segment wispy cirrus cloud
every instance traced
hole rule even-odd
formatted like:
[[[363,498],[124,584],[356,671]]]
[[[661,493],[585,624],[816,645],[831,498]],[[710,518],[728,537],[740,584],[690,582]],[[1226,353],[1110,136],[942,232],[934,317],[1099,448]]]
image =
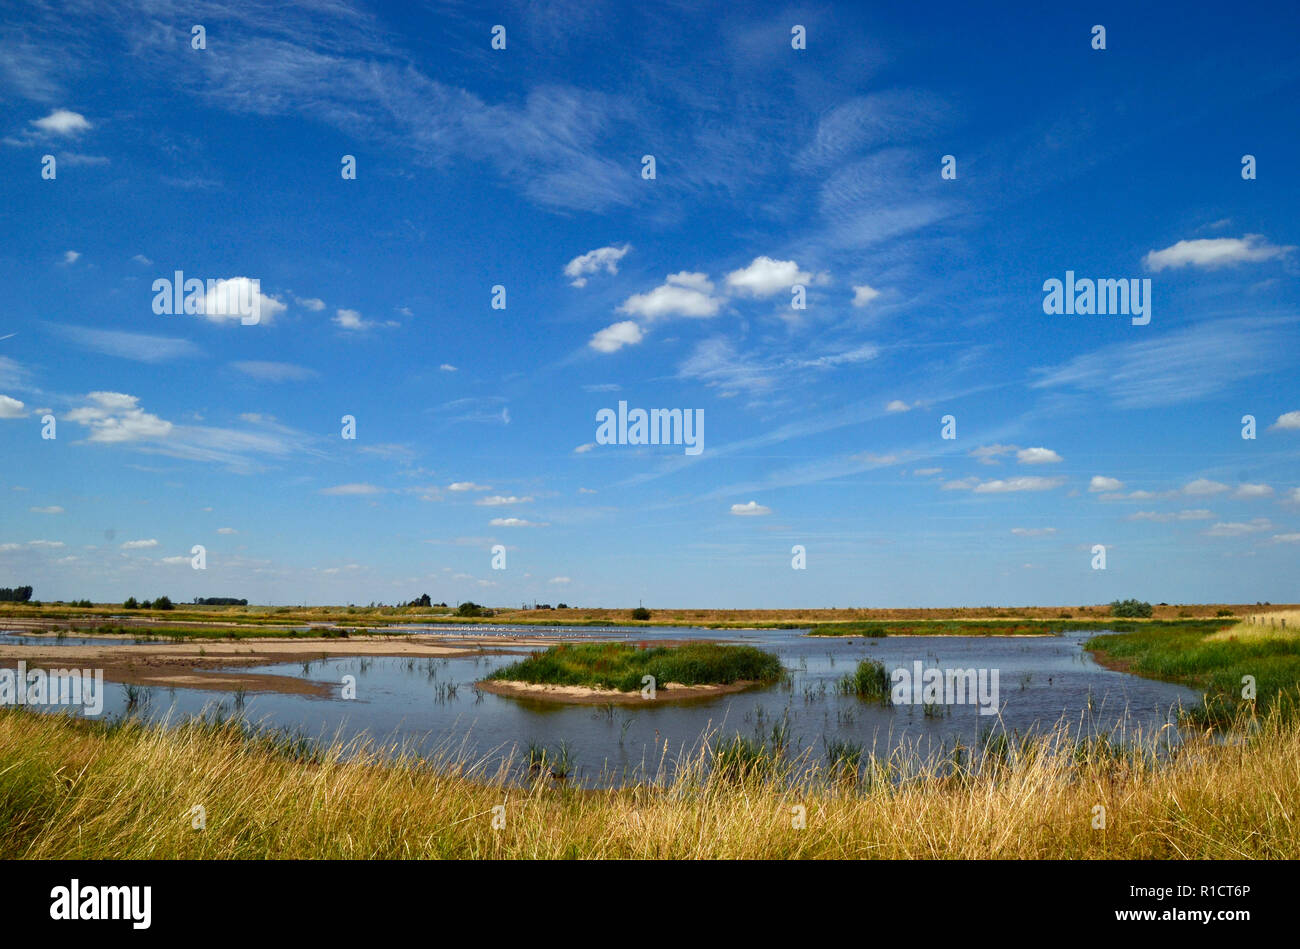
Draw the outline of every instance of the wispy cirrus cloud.
[[[230,364],[232,368],[255,379],[268,382],[304,381],[317,377],[318,373],[313,369],[289,363],[269,361],[238,361]]]
[[[203,353],[198,346],[188,339],[118,330],[105,330],[76,325],[45,322],[43,326],[80,347],[93,351],[133,361],[149,363],[165,363],[180,359],[198,357]]]
[[[1010,478],[983,481],[973,478],[947,482],[942,486],[946,490],[970,490],[976,494],[993,494],[1042,491],[1058,488],[1066,482],[1064,477],[1019,476]]]
[[[1214,537],[1241,537],[1274,529],[1271,521],[1267,518],[1255,518],[1248,522],[1220,522],[1215,524],[1209,529],[1203,532],[1205,536]]]
[[[1239,381],[1276,370],[1286,364],[1297,343],[1296,320],[1245,317],[1225,320],[1209,320],[1192,326],[1168,331],[1160,336],[1109,345],[1054,367],[1033,369],[1032,389],[1069,388],[1095,393],[1122,408],[1143,408],[1174,405],[1206,399]]]
[[[346,483],[325,488],[318,490],[319,494],[327,496],[366,496],[384,493],[385,489],[369,483]]]

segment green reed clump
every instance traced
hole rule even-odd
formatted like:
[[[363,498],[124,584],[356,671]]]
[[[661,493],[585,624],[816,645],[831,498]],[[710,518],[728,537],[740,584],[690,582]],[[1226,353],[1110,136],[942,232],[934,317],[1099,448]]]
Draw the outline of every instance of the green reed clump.
[[[545,684],[594,687],[629,692],[641,691],[645,675],[654,676],[656,690],[667,690],[669,682],[685,685],[728,684],[743,681],[770,683],[780,680],[784,671],[776,655],[751,646],[693,643],[677,646],[647,647],[618,643],[558,644],[494,672],[488,679]]]
[[[840,694],[857,696],[863,699],[877,701],[885,705],[892,704],[890,673],[882,662],[865,659],[859,662],[854,672],[844,675],[837,685],[837,690]]]

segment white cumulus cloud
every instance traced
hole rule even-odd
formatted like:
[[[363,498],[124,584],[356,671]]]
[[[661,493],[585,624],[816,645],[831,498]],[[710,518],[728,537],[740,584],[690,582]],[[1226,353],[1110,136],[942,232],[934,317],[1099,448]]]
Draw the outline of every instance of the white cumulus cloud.
[[[260,281],[240,276],[213,281],[202,300],[202,313],[216,323],[224,320],[239,322],[256,314],[259,324],[269,323],[288,308],[278,298],[261,293]]]
[[[619,311],[651,321],[672,316],[706,318],[716,316],[722,301],[713,295],[714,286],[706,274],[684,271],[667,276],[665,283],[644,294],[634,294],[618,307]]]
[[[853,286],[854,294],[852,301],[853,307],[865,307],[880,295],[879,291],[866,284]]]
[[[806,285],[812,281],[812,274],[800,270],[796,262],[776,260],[766,256],[759,256],[754,259],[749,266],[732,272],[726,276],[726,285],[733,291],[756,297],[768,297],[789,289],[796,284]]]
[[[74,135],[89,130],[93,126],[79,113],[62,108],[53,110],[49,115],[32,121],[31,123],[43,132],[60,135]]]
[[[603,269],[610,274],[618,274],[618,262],[631,250],[630,245],[625,244],[621,247],[607,246],[593,250],[574,258],[564,267],[564,275],[570,279],[572,285],[580,288],[586,285],[588,276]]]
[[[1296,248],[1269,244],[1261,235],[1248,234],[1241,238],[1224,238],[1181,240],[1169,247],[1159,250],[1151,250],[1143,259],[1144,266],[1155,273],[1170,268],[1192,267],[1215,268],[1249,262],[1263,261],[1283,256]]]
[[[1022,464],[1035,464],[1058,463],[1062,461],[1061,456],[1055,451],[1042,447],[1030,447],[1017,451],[1017,460]]]
[[[643,332],[636,322],[628,320],[614,323],[595,333],[591,338],[588,345],[599,352],[606,353],[613,353],[625,346],[639,344],[643,338]]]
[[[171,423],[139,408],[137,397],[122,393],[99,391],[88,393],[89,404],[73,409],[64,416],[69,421],[87,426],[91,429],[90,442],[117,443],[163,438],[170,434],[173,427]]]

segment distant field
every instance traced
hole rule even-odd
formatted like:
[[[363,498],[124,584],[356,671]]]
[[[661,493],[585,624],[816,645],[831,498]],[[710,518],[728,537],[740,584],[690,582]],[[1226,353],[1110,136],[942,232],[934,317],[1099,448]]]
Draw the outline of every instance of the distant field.
[[[892,636],[943,635],[978,636],[1043,635],[1072,630],[1102,630],[1125,632],[1151,628],[1190,629],[1202,632],[1213,632],[1223,628],[1228,619],[1151,619],[1036,619],[1019,621],[970,619],[956,620],[890,621],[884,620],[821,624],[811,627],[810,636],[849,636],[866,638]]]
[[[172,627],[222,623],[242,627],[336,624],[357,628],[370,628],[402,623],[479,624],[695,626],[709,628],[796,628],[860,622],[1013,621],[1071,620],[1081,622],[1105,620],[1109,615],[1108,605],[1038,607],[878,608],[782,610],[652,609],[650,621],[632,621],[630,609],[584,608],[545,610],[496,609],[493,617],[473,618],[456,616],[454,610],[413,607],[235,607],[225,606],[203,607],[181,604],[174,611],[124,610],[120,604],[99,604],[93,607],[0,603],[0,619],[34,620],[91,630],[101,625],[121,626],[162,622]],[[1264,607],[1256,604],[1154,605],[1153,620],[1210,619],[1228,610],[1234,618],[1263,612],[1290,611],[1300,613],[1300,603]]]

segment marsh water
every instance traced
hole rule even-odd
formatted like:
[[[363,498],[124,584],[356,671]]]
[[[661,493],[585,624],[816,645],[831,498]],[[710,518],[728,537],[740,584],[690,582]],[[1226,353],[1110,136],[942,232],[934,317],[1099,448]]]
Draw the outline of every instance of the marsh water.
[[[939,636],[809,637],[804,630],[716,630],[677,628],[474,627],[471,631],[423,626],[389,630],[445,635],[451,644],[461,635],[501,636],[507,653],[488,651],[461,658],[340,657],[249,667],[249,671],[295,676],[335,686],[330,698],[262,692],[239,695],[208,690],[152,688],[137,696],[132,712],[150,719],[176,721],[188,715],[241,714],[252,723],[326,741],[362,736],[420,753],[461,755],[491,772],[504,757],[526,762],[529,748],[546,748],[552,760],[564,753],[572,767],[570,782],[597,785],[653,775],[699,745],[702,734],[784,741],[787,752],[822,760],[829,745],[846,741],[882,758],[901,746],[927,754],[944,754],[959,742],[968,749],[991,730],[1023,735],[1064,722],[1079,736],[1105,735],[1123,741],[1156,734],[1177,718],[1177,707],[1197,705],[1200,694],[1182,686],[1144,679],[1100,667],[1081,646],[1094,633],[1068,632],[1058,636],[943,637]],[[574,705],[488,694],[474,684],[527,650],[503,640],[512,637],[642,641],[700,639],[751,644],[777,653],[790,675],[786,683],[690,701],[671,701],[669,691],[631,705]],[[836,692],[836,683],[862,659],[880,660],[887,668],[985,669],[998,671],[997,715],[984,715],[977,704],[885,705]],[[128,713],[128,688],[106,682],[105,717]],[[10,634],[5,642],[52,644],[51,638]],[[342,698],[342,682],[355,676],[356,698]],[[66,636],[56,641],[68,645],[101,641]],[[1161,741],[1177,741],[1177,728],[1163,730]]]

